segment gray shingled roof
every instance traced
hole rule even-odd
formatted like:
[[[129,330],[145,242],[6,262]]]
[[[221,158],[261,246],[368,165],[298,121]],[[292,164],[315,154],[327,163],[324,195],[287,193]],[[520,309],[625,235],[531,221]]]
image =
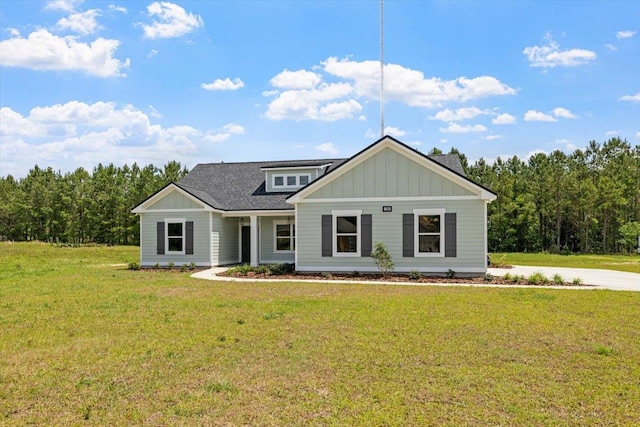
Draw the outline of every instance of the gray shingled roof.
[[[286,199],[295,192],[265,192],[265,173],[263,169],[276,167],[311,166],[330,164],[327,172],[336,168],[349,159],[317,159],[309,160],[275,161],[235,163],[217,163],[199,164],[180,181],[176,185],[214,208],[227,211],[244,210],[293,210],[293,206],[286,203]],[[434,155],[429,158],[463,176],[464,171],[457,155]]]

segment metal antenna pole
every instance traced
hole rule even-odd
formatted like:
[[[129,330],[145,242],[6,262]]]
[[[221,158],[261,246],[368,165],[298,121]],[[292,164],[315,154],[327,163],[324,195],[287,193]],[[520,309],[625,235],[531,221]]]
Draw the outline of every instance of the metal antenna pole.
[[[383,1],[385,0],[380,0],[380,134],[381,138],[384,137],[384,8]]]

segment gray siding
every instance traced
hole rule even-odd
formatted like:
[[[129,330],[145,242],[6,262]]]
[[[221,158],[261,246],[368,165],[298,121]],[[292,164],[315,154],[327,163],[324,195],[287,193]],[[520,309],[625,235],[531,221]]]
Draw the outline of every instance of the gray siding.
[[[273,175],[288,175],[311,174],[310,182],[316,179],[318,175],[318,169],[315,167],[311,168],[305,169],[300,168],[292,169],[284,169],[275,171],[269,170],[265,171],[266,179],[265,183],[267,192],[277,191],[281,191],[288,192],[295,191],[298,189],[293,187],[283,188],[273,187]]]
[[[368,159],[352,168],[342,175],[317,190],[306,197],[308,199],[353,198],[376,197],[405,197],[472,196],[474,193],[437,173],[425,167],[390,148],[386,148]]]
[[[484,235],[484,202],[480,200],[457,200],[445,201],[432,201],[374,202],[298,203],[298,217],[297,238],[298,262],[296,268],[301,270],[308,269],[333,271],[377,271],[373,259],[358,257],[322,257],[321,236],[321,215],[331,215],[332,210],[362,210],[362,214],[372,214],[372,242],[384,242],[391,255],[397,271],[419,270],[425,272],[445,272],[451,270],[482,272],[486,271]],[[403,235],[403,213],[413,213],[413,209],[437,209],[444,208],[448,213],[457,212],[457,254],[456,258],[434,257],[403,257],[402,239]],[[389,213],[382,213],[382,205],[392,205],[393,211]]]
[[[203,205],[198,203],[187,197],[175,190],[174,190],[152,205],[146,209],[152,210],[159,209],[202,209]]]
[[[259,240],[260,250],[260,262],[265,264],[270,263],[278,263],[282,262],[293,263],[295,260],[295,253],[279,252],[274,252],[274,221],[285,221],[289,220],[292,223],[296,222],[293,216],[289,217],[283,216],[281,217],[259,217],[260,224],[259,228],[260,232]]]
[[[212,266],[234,263],[238,263],[240,257],[239,250],[239,222],[238,218],[223,218],[221,214],[216,213],[212,213],[212,236],[211,240]]]
[[[209,243],[209,213],[204,211],[200,212],[189,211],[191,212],[149,212],[141,214],[140,219],[140,229],[141,265],[147,267],[153,266],[157,263],[165,267],[169,262],[173,262],[177,266],[193,262],[200,266],[211,266]],[[184,218],[188,221],[194,221],[194,255],[179,255],[173,254],[157,255],[157,222],[164,221],[168,218]]]

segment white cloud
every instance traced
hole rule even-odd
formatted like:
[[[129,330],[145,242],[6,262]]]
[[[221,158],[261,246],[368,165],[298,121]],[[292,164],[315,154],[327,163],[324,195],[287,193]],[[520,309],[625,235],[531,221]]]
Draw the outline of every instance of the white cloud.
[[[618,100],[627,101],[640,101],[640,92],[639,92],[634,95],[627,95],[623,96]]]
[[[501,135],[485,135],[487,136],[483,136],[482,139],[491,141],[494,140],[501,139],[504,137]]]
[[[636,138],[640,140],[640,132],[639,130],[636,134]]]
[[[492,120],[492,124],[512,124],[516,123],[516,118],[513,116],[507,113],[503,113],[501,114],[500,114]]]
[[[438,120],[447,122],[467,120],[484,114],[491,114],[488,111],[480,109],[476,107],[465,107],[454,110],[447,109],[437,112],[434,116],[430,116],[429,119],[434,120]]]
[[[421,71],[414,70],[395,64],[386,64],[384,68],[385,76],[385,100],[390,101],[399,101],[410,106],[435,107],[447,101],[465,101],[492,96],[516,94],[516,90],[490,76],[483,76],[472,78],[460,77],[454,80],[444,80],[434,77],[426,79]],[[331,57],[321,63],[325,72],[337,77],[353,81],[355,93],[359,96],[367,97],[378,101],[380,92],[380,69],[379,62],[371,60],[359,62]]]
[[[288,119],[300,121],[305,120],[312,120],[333,121],[342,119],[351,118],[357,113],[362,110],[362,106],[356,101],[352,99],[341,102],[332,102],[351,94],[353,90],[348,83],[336,83],[328,84],[324,83],[314,89],[288,90],[281,93],[269,103],[265,116],[273,120],[281,120]]]
[[[441,143],[446,143],[447,141],[447,139],[443,138],[441,139],[440,140]]]
[[[85,0],[48,0],[44,8],[46,10],[54,10],[59,11],[70,12],[74,11],[77,5],[81,4]]]
[[[127,9],[124,7],[123,6],[109,5],[108,8],[110,10],[119,12],[125,14],[127,13]]]
[[[170,38],[180,37],[195,30],[204,25],[202,18],[198,15],[186,12],[181,6],[168,2],[155,2],[146,7],[149,17],[157,17],[157,20],[153,18],[151,26],[143,23],[144,37],[149,39]]]
[[[628,30],[624,31],[619,31],[616,33],[616,37],[619,39],[624,39],[633,37],[636,33],[636,31],[633,31]]]
[[[203,89],[214,91],[218,90],[219,91],[230,91],[237,90],[245,86],[241,79],[237,78],[233,79],[233,81],[229,78],[223,79],[225,80],[220,79],[216,79],[214,82],[206,84],[207,83],[202,83],[201,86]]]
[[[95,18],[100,15],[100,10],[96,9],[92,9],[84,12],[73,13],[67,17],[59,20],[56,25],[59,29],[72,31],[82,35],[86,35],[94,33],[96,30],[100,28]]]
[[[610,130],[605,133],[605,136],[610,136],[610,137],[619,135],[620,133],[620,131],[618,130]]]
[[[25,116],[7,107],[0,109],[0,134],[2,138],[2,157],[0,161],[0,169],[5,173],[22,176],[36,163],[50,165],[56,169],[72,170],[79,166],[90,168],[99,162],[120,164],[124,162],[144,164],[152,163],[163,164],[168,158],[180,161],[197,161],[198,147],[205,146],[207,142],[225,140],[235,135],[244,134],[244,128],[237,123],[229,123],[216,130],[203,131],[190,126],[181,125],[165,128],[152,122],[155,109],[150,105],[151,112],[150,116],[131,105],[120,106],[112,102],[99,102],[88,104],[78,101],[72,101],[62,104],[34,108]]]
[[[327,143],[320,144],[315,146],[315,149],[324,153],[327,153],[331,155],[335,155],[339,153],[339,151],[337,147],[331,142],[327,142]]]
[[[564,145],[566,150],[573,151],[577,149],[577,146],[570,141],[571,140],[563,139],[557,139],[555,142],[555,143],[560,145]]]
[[[149,105],[150,115],[151,116],[158,119],[163,117],[161,113],[152,105]]]
[[[156,51],[158,50],[152,49],[151,50],[147,56],[147,58],[151,58],[155,56],[160,52]]]
[[[120,44],[118,40],[99,38],[89,44],[78,42],[73,36],[59,37],[50,33],[44,29],[40,29],[31,33],[28,38],[24,38],[19,35],[0,42],[0,65],[6,67],[19,67],[37,70],[67,70],[82,71],[98,77],[109,77],[126,76],[121,71],[129,67],[129,59],[122,61],[112,57]]]
[[[530,63],[530,67],[542,67],[571,66],[576,66],[586,64],[596,59],[596,53],[589,50],[575,48],[567,50],[561,50],[559,45],[548,32],[544,37],[544,42],[543,46],[526,47],[523,51]]]
[[[286,69],[269,80],[272,86],[281,89],[314,89],[321,81],[321,75],[306,70],[290,71]]]
[[[612,51],[616,51],[619,49],[616,46],[610,43],[605,43],[604,46],[608,49]]]
[[[524,118],[525,121],[534,121],[551,122],[555,122],[558,120],[553,117],[544,113],[534,110],[530,110],[525,113]]]
[[[575,118],[578,116],[575,116],[572,112],[567,109],[559,107],[558,107],[553,110],[553,113],[555,117],[569,118]]]
[[[392,136],[398,138],[405,136],[407,132],[399,128],[390,126],[388,126],[384,128],[384,134]]]
[[[484,132],[488,129],[485,126],[477,124],[478,125],[461,125],[457,123],[449,123],[449,126],[446,128],[439,128],[440,131],[444,133],[463,133],[480,132]]]

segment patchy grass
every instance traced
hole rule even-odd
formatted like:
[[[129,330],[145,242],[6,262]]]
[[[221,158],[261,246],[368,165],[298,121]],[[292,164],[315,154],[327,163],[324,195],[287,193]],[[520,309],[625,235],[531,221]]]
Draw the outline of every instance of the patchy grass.
[[[640,351],[638,329],[640,322],[640,293],[538,289],[431,287],[300,283],[244,283],[199,281],[182,272],[127,270],[128,263],[137,261],[138,248],[55,248],[45,244],[4,244],[0,244],[0,424],[75,425],[87,422],[92,424],[211,425],[456,425],[633,425],[640,417]]]
[[[565,255],[542,253],[492,253],[491,258],[492,262],[498,262],[503,265],[543,266],[548,267],[585,268],[604,269],[640,273],[640,256],[636,254],[628,255]]]

